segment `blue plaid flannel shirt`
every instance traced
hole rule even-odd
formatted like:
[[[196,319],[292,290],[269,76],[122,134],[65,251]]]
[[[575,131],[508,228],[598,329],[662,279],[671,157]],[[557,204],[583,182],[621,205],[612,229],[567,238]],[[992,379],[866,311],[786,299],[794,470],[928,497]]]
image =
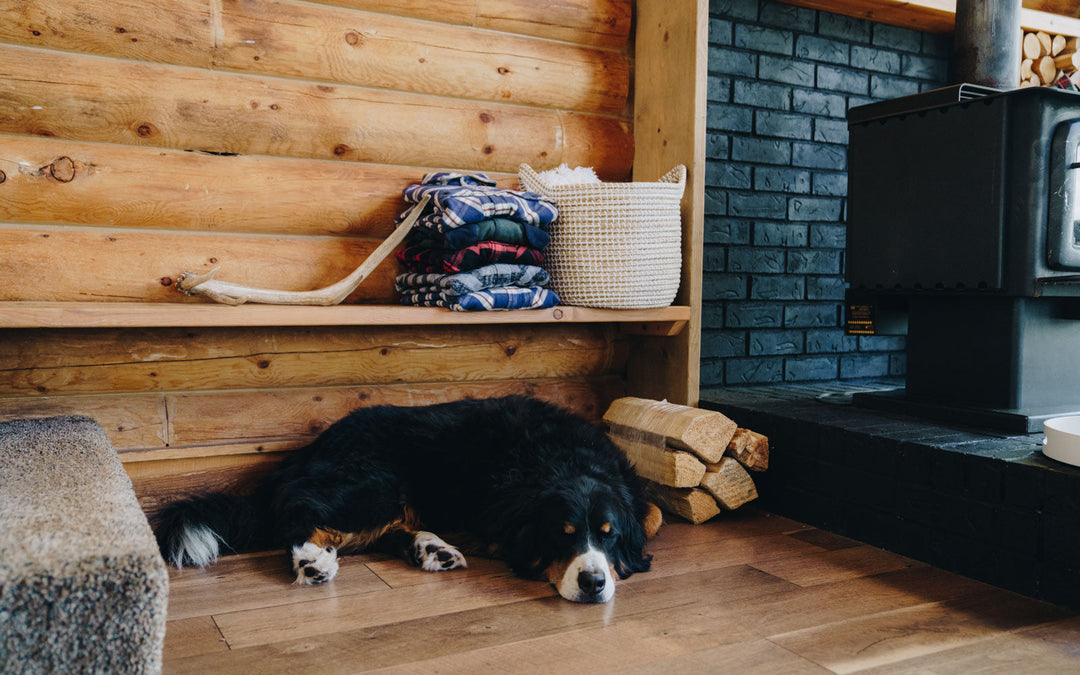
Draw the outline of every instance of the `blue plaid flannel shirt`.
[[[425,195],[431,195],[431,201],[417,221],[417,225],[442,233],[464,225],[496,217],[504,217],[545,229],[559,214],[552,199],[531,192],[501,189],[484,174],[464,174],[449,172],[431,172],[424,176],[421,184],[409,185],[403,192],[404,199],[413,205],[405,210],[398,218],[399,223],[406,219]]]

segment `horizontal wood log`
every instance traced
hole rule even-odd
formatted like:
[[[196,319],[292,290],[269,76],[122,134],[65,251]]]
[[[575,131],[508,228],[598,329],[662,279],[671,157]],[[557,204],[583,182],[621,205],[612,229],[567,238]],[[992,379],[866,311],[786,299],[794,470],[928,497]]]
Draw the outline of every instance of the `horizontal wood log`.
[[[93,54],[200,67],[210,66],[215,46],[214,35],[221,35],[220,14],[214,12],[211,0],[82,0],[77,3],[44,4],[33,0],[15,0],[0,8],[0,41],[68,51],[72,49]],[[630,24],[630,0],[563,0],[556,5],[509,0],[442,0],[437,3],[422,3],[405,0],[324,0],[320,3],[329,10],[336,6],[461,26],[473,26],[584,45],[623,48],[628,43]]]
[[[604,416],[604,421],[611,425],[628,427],[664,437],[669,445],[690,451],[709,462],[718,462],[723,455],[737,427],[735,423],[721,413],[660,401],[631,397],[615,400]]]
[[[560,118],[563,130],[569,140],[563,143],[560,161],[572,166],[593,166],[603,180],[616,181],[630,181],[635,154],[635,149],[632,126],[629,122],[623,119],[573,113],[563,113]],[[664,174],[652,176],[640,176],[633,179],[641,181],[656,181]],[[674,168],[674,164],[663,171]],[[557,165],[547,161],[550,166]]]
[[[269,453],[257,455],[226,455],[192,459],[181,459],[158,462],[145,462],[127,463],[125,467],[140,505],[153,525],[160,510],[170,503],[195,494],[210,492],[247,493],[254,489],[258,482],[286,457],[286,453]]]
[[[423,171],[416,168],[317,160],[299,160],[262,156],[226,156],[143,147],[98,144],[29,137],[6,137],[0,141],[0,163],[7,177],[0,185],[0,221],[222,232],[303,235],[362,235],[382,239],[392,231],[394,218],[406,207],[400,195],[405,186],[421,181]],[[517,174],[488,174],[504,188],[517,188]]]
[[[0,268],[0,301],[63,301],[206,302],[183,294],[175,288],[175,278],[186,270],[202,274],[220,266],[219,278],[236,283],[298,291],[320,288],[337,282],[355,269],[381,242],[370,239],[348,238],[203,235],[164,231],[149,232],[129,230],[57,228],[49,229],[0,229],[0,249],[19,251],[18,265]],[[386,260],[348,298],[346,302],[394,303],[397,298],[392,282],[401,269],[394,258]]]
[[[482,28],[566,41],[571,43],[618,48],[624,48],[629,40],[631,24],[631,0],[561,0],[557,3],[539,3],[526,0],[447,0],[436,3],[407,0],[317,0],[322,4],[335,5],[454,24],[473,25]]]
[[[728,446],[727,453],[746,468],[752,471],[766,471],[769,463],[769,442],[767,437],[762,434],[746,429],[738,428]]]
[[[471,170],[515,172],[522,161],[543,169],[565,162],[595,167],[603,178],[625,177],[629,172],[630,125],[624,120],[541,109],[387,91],[111,60],[0,45],[0,78],[8,84],[0,109],[0,133],[217,152],[370,162],[424,167],[451,166]],[[601,134],[607,138],[585,137],[581,134]]]
[[[664,485],[675,487],[695,487],[700,484],[707,467],[692,453],[668,448],[664,437],[613,424],[607,435],[625,454],[639,476]]]
[[[249,328],[82,330],[0,330],[0,397],[93,393],[343,386],[390,383],[461,382],[516,379],[581,377],[616,374],[623,365],[611,327],[600,325],[523,325],[508,326]]]
[[[36,47],[198,67],[210,68],[213,44],[213,24],[212,2],[208,0],[82,0],[76,2],[42,2],[38,0],[14,0],[0,5],[0,41]]]
[[[547,40],[366,12],[338,9],[287,0],[265,0],[256,4],[241,0],[223,0],[221,14],[222,38],[214,56],[214,67],[410,92],[617,115],[626,109],[630,75],[628,57],[620,53]]]
[[[547,400],[597,423],[608,402],[622,391],[623,385],[615,376],[589,378],[533,379],[451,383],[373,385],[360,387],[326,387],[180,393],[146,393],[0,398],[0,421],[68,415],[87,415],[99,423],[124,462],[156,461],[242,454],[255,455],[293,450],[309,442],[331,423],[356,408],[377,405],[427,405],[465,398],[499,397],[514,394],[526,395]]]
[[[734,510],[758,497],[756,487],[751,477],[739,462],[730,457],[725,457],[719,463],[709,466],[701,481],[701,487],[714,497],[722,509],[729,510]]]
[[[480,27],[569,41],[576,43],[602,46],[620,49],[627,46],[632,24],[632,4],[630,0],[561,0],[557,3],[539,3],[529,0],[477,0],[476,24]]]
[[[164,447],[168,442],[169,436],[164,397],[159,394],[103,394],[87,396],[58,396],[7,398],[0,398],[0,422],[26,418],[39,418],[66,415],[84,415],[92,418],[100,425],[113,447],[121,452],[130,449]]]
[[[700,524],[719,514],[721,509],[714,498],[702,488],[676,488],[662,485],[649,481],[644,481],[647,498],[664,511],[679,516],[695,524]]]
[[[616,378],[563,378],[557,380],[532,379],[409,385],[395,384],[349,387],[286,389],[254,391],[178,393],[167,395],[172,443],[179,446],[198,446],[233,443],[285,436],[312,438],[353,409],[378,405],[420,406],[467,398],[485,398],[519,394],[547,400],[595,422],[612,394],[617,392],[619,384]]]

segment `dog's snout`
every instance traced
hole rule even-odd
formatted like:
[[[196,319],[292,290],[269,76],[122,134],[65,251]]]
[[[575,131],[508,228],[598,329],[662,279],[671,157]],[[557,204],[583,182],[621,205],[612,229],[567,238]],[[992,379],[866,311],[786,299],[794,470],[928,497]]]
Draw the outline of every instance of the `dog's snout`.
[[[598,571],[582,570],[578,576],[578,586],[584,592],[591,595],[596,595],[602,592],[606,583],[606,578],[602,571]]]

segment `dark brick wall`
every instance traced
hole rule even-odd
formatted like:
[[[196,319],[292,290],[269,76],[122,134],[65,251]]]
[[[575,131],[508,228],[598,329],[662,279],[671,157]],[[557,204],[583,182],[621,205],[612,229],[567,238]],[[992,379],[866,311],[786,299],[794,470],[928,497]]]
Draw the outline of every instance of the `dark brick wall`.
[[[845,243],[847,110],[851,107],[944,86],[947,82],[951,39],[764,0],[710,0],[705,241],[703,287],[702,386],[903,375],[905,368],[902,337],[845,337],[842,327],[844,247]]]

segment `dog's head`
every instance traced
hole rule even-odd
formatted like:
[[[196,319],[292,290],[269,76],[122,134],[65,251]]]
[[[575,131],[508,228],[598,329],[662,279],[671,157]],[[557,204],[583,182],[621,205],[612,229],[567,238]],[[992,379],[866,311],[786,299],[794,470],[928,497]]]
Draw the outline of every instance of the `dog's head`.
[[[549,580],[563,598],[576,602],[601,603],[609,601],[614,595],[616,578],[626,578],[634,573],[648,571],[652,557],[644,554],[646,535],[642,522],[648,513],[648,505],[634,495],[624,486],[611,484],[582,475],[548,488],[531,507],[532,514],[518,531],[511,564],[520,574]]]

